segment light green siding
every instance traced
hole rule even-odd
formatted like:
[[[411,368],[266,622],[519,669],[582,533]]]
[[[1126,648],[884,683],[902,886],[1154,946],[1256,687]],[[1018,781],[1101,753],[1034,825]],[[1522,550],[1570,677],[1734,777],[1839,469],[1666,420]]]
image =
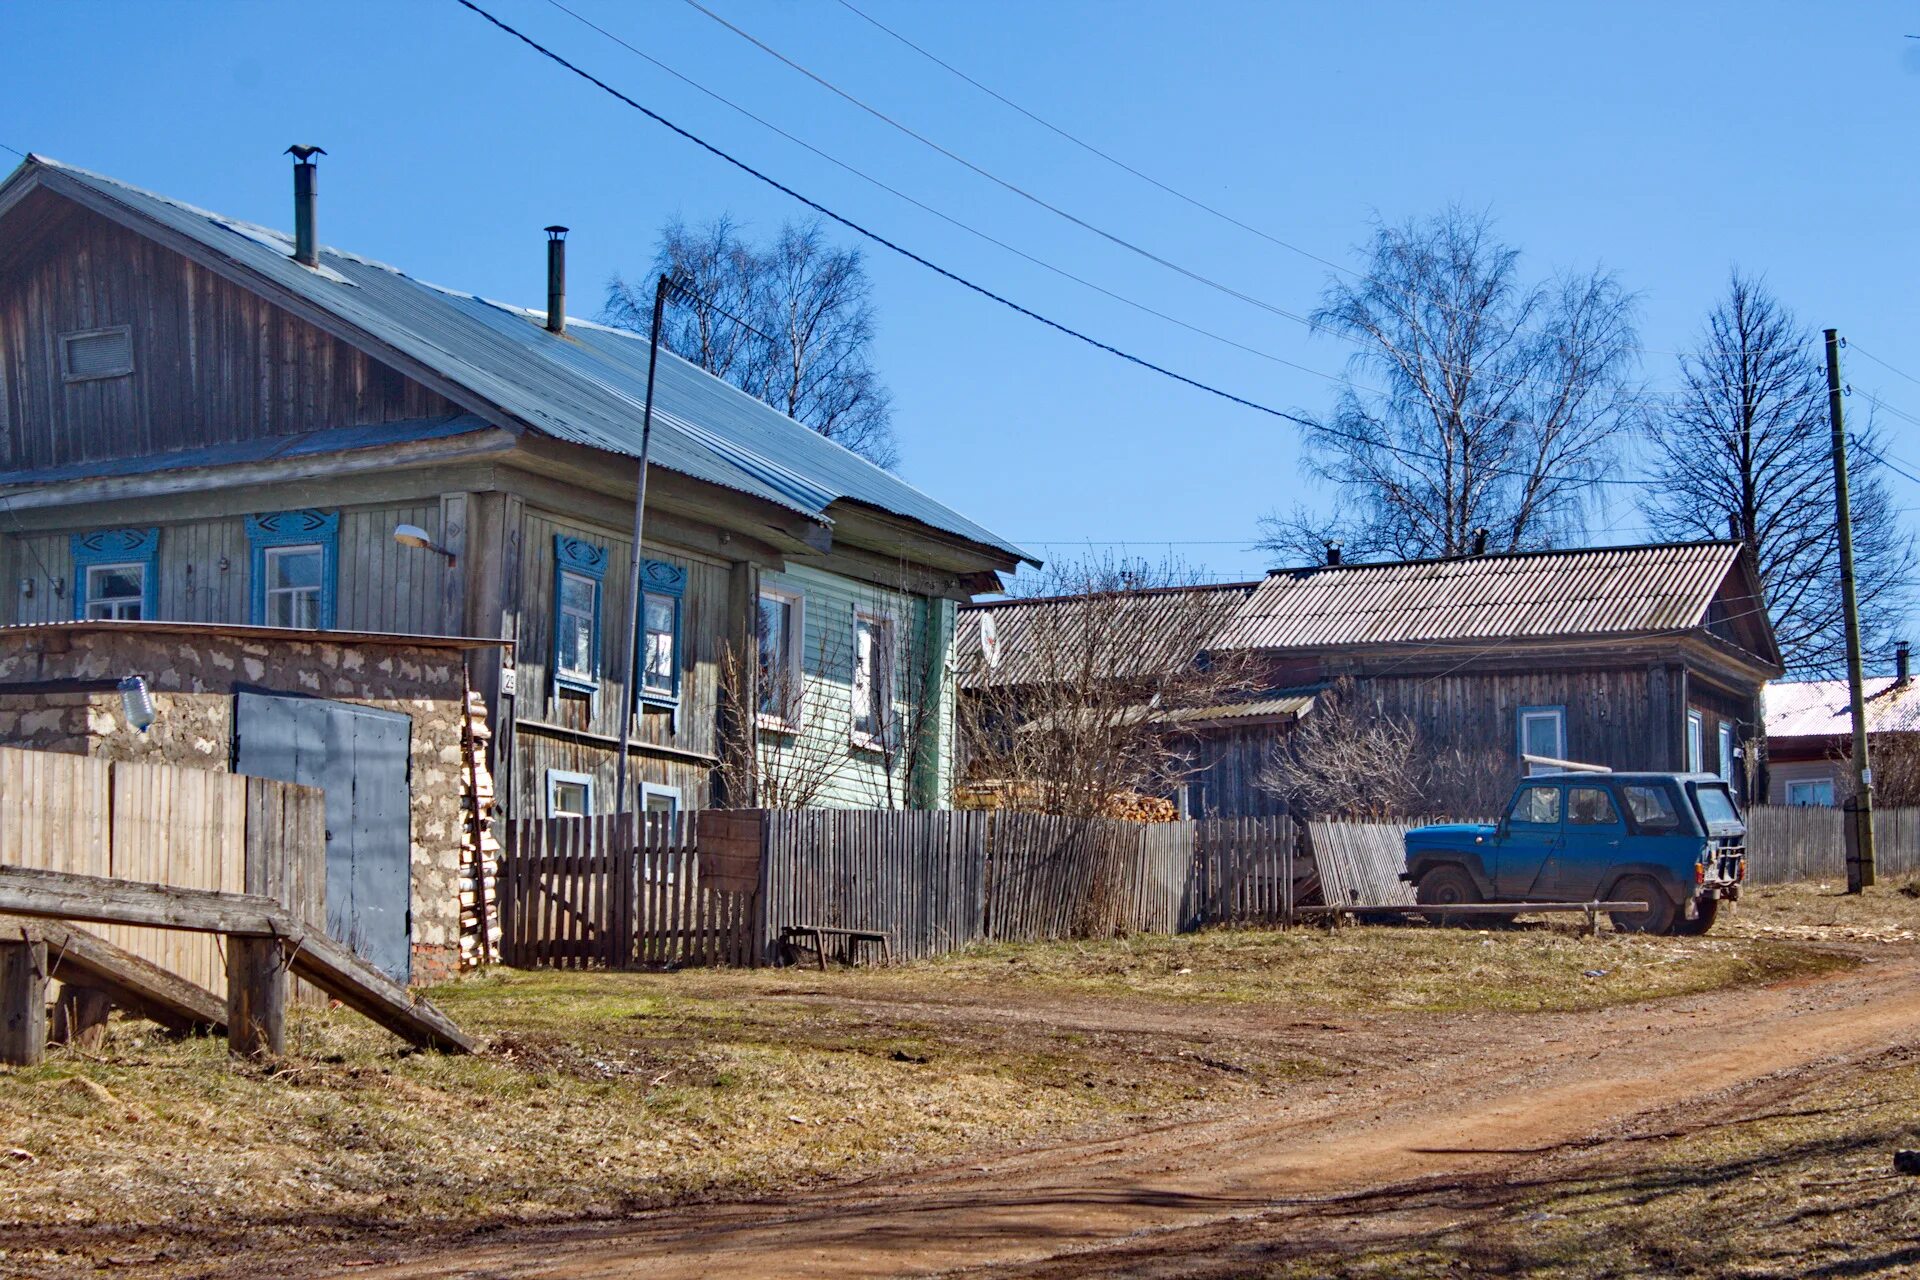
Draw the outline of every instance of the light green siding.
[[[954,688],[947,664],[956,613],[950,603],[870,585],[807,567],[790,566],[786,572],[762,574],[762,586],[799,593],[804,598],[803,683],[798,733],[761,732],[761,746],[767,775],[804,779],[814,806],[856,808],[945,807],[950,793],[953,749]],[[861,609],[895,619],[893,732],[880,750],[857,741],[853,729],[854,623]]]

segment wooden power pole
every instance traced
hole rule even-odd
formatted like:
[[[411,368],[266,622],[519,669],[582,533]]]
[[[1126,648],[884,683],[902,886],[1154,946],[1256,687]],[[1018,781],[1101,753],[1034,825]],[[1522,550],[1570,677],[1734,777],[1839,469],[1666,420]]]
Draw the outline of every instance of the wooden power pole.
[[[1852,537],[1838,333],[1828,328],[1824,334],[1835,483],[1835,494],[1851,713],[1854,790],[1846,802],[1845,831],[1849,893],[1858,893],[1875,883],[1875,852],[1873,826],[1872,779],[1866,723],[1860,632]]]

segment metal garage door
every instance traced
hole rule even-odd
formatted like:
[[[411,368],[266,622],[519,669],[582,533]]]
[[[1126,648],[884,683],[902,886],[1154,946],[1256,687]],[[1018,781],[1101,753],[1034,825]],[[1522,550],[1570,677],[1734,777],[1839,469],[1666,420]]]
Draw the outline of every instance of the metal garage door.
[[[236,695],[235,771],[324,789],[327,833],[326,907],[328,931],[396,980],[405,982],[410,974],[410,718],[405,715],[326,700],[244,692]]]

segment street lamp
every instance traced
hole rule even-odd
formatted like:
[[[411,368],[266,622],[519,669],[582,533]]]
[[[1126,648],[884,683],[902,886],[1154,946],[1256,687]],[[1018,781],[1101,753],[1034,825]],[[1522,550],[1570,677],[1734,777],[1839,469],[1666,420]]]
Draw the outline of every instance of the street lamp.
[[[429,534],[419,526],[404,523],[396,526],[393,532],[394,540],[401,545],[429,550],[445,557],[450,566],[456,563],[456,556],[454,552],[434,542]]]

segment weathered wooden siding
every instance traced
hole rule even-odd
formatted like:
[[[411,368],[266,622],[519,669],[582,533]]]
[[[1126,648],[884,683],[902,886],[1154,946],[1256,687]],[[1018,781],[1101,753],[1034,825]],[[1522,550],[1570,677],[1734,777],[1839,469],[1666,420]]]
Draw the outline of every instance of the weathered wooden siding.
[[[74,207],[61,216],[62,226],[23,267],[0,276],[0,424],[0,467],[27,468],[160,453],[341,426],[439,416],[457,411],[448,401],[370,357],[155,243]],[[132,375],[67,383],[61,375],[59,333],[129,325],[135,361]]]
[[[1664,726],[1656,725],[1650,704],[1648,675],[1644,669],[1590,668],[1444,675],[1379,675],[1362,678],[1363,695],[1382,713],[1411,720],[1436,747],[1495,753],[1518,768],[1518,713],[1522,707],[1565,707],[1567,748],[1571,758],[1621,768],[1667,768],[1657,754]]]
[[[10,623],[62,621],[74,618],[75,583],[70,540],[72,533],[126,526],[159,526],[157,620],[248,623],[250,557],[244,517],[232,516],[169,524],[156,517],[134,522],[123,516],[48,533],[0,534],[10,545],[11,604],[4,620]],[[340,629],[419,634],[444,633],[444,559],[430,552],[398,545],[391,535],[396,524],[413,523],[440,537],[441,516],[438,502],[398,502],[342,509],[339,535],[336,624]],[[30,597],[20,587],[25,579],[33,583]]]
[[[545,817],[547,775],[552,769],[591,777],[596,811],[612,812],[617,752],[612,744],[574,739],[521,724],[517,739],[516,817]],[[684,810],[705,807],[712,801],[712,767],[706,763],[637,752],[632,755],[629,773],[631,785],[649,784],[678,790]]]
[[[1187,779],[1189,816],[1196,819],[1278,816],[1288,811],[1283,798],[1259,785],[1259,777],[1275,747],[1283,743],[1292,725],[1260,725],[1246,728],[1210,730],[1196,737],[1189,751],[1191,773]]]

